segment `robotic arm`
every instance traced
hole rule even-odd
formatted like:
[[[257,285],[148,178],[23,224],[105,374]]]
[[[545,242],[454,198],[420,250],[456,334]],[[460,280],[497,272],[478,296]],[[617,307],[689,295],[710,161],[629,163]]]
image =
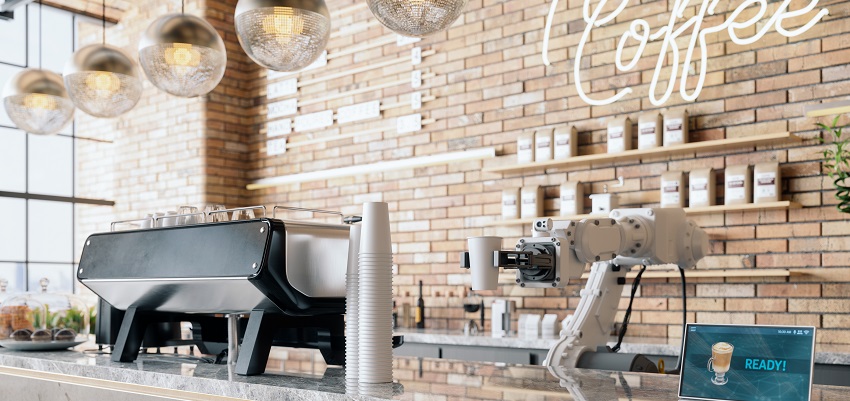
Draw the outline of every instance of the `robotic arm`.
[[[549,352],[544,364],[550,368],[575,367],[632,371],[656,371],[655,365],[645,357],[611,353],[607,346],[627,273],[633,265],[677,264],[682,269],[693,267],[708,252],[708,236],[694,222],[687,220],[683,209],[665,208],[661,209],[615,209],[606,217],[590,218],[579,221],[556,221],[546,218],[534,220],[531,237],[520,238],[514,250],[491,249],[462,257],[464,267],[469,267],[473,275],[482,273],[475,265],[517,270],[516,283],[522,287],[541,288],[563,287],[572,280],[579,280],[587,263],[592,263],[590,274],[575,313],[568,318],[559,340]]]

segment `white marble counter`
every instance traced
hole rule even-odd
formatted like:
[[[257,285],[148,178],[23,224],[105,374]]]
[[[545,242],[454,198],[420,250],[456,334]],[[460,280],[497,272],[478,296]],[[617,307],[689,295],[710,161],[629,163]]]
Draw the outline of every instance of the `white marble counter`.
[[[669,375],[625,373],[580,369],[565,370],[571,379],[565,382],[555,377],[543,367],[463,362],[423,358],[394,357],[393,362],[395,384],[355,388],[345,388],[344,368],[324,366],[321,356],[316,351],[314,361],[306,364],[302,357],[289,360],[270,361],[270,367],[264,375],[247,377],[234,375],[227,365],[215,365],[199,358],[176,355],[143,354],[135,363],[112,363],[109,355],[78,351],[86,347],[82,346],[72,351],[30,353],[0,349],[0,380],[12,380],[16,377],[60,378],[67,383],[76,380],[91,386],[92,379],[102,383],[128,384],[164,390],[163,395],[178,399],[317,400],[387,399],[423,401],[454,399],[479,400],[510,399],[584,399],[588,401],[609,401],[614,399],[677,400],[678,377]],[[845,401],[850,393],[850,388],[814,385],[812,401]],[[26,389],[4,389],[2,399],[26,399]],[[168,391],[190,392],[199,395],[193,398],[178,397]],[[84,398],[69,397],[71,401]]]

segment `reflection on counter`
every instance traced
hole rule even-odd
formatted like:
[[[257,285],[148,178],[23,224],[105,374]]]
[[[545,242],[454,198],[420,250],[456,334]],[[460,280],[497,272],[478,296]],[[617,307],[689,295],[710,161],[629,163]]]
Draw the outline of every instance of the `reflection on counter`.
[[[435,358],[449,360],[540,365],[545,358],[549,350],[559,338],[550,336],[539,338],[506,337],[495,338],[486,333],[475,336],[465,336],[449,330],[411,330],[396,333],[405,337],[405,346],[395,350],[395,356]],[[850,345],[822,344],[816,346],[814,383],[847,386],[846,376],[850,374]],[[626,353],[643,354],[657,364],[663,360],[666,367],[674,366],[681,349],[680,339],[670,338],[639,337],[628,339],[621,344],[621,352]],[[613,346],[618,339],[611,337],[608,341],[608,346]]]

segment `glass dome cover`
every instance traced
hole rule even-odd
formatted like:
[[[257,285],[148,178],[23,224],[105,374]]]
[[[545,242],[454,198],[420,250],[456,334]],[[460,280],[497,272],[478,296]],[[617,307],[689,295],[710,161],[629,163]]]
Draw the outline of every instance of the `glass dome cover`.
[[[17,73],[6,82],[2,93],[3,105],[9,117],[17,127],[32,134],[45,135],[55,134],[64,128],[72,121],[75,108],[66,90],[61,76],[51,71],[31,68],[27,68]]]
[[[163,91],[181,97],[193,97],[205,95],[213,90],[220,82],[224,76],[227,62],[226,49],[223,41],[213,26],[202,18],[187,14],[167,14],[155,20],[143,34],[139,42],[139,61],[150,82]]]
[[[90,309],[82,299],[72,294],[54,293],[48,291],[49,279],[43,278],[38,282],[41,286],[40,291],[27,293],[9,297],[0,306],[0,343],[10,341],[14,342],[55,343],[78,341],[86,341],[90,332]]]
[[[286,72],[298,71],[308,66],[321,56],[326,47],[330,35],[331,25],[331,18],[324,0],[239,0],[236,7],[234,21],[240,45],[250,58],[263,67],[277,71]]]
[[[75,52],[73,56],[66,64],[63,73],[67,91],[73,103],[79,108],[92,116],[109,118],[118,116],[132,109],[139,102],[142,92],[142,85],[135,67],[135,62],[117,48],[105,45],[89,45]]]
[[[401,35],[411,37],[424,37],[446,29],[450,26],[460,17],[467,5],[468,0],[368,0],[368,5],[373,14],[379,22],[391,30]]]

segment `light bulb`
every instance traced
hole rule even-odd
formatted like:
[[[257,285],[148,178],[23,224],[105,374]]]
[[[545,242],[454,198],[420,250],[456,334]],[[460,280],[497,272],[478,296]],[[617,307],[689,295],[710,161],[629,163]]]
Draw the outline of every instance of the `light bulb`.
[[[56,104],[53,96],[37,93],[33,93],[25,96],[24,101],[24,106],[27,108],[36,112],[42,112],[54,110],[56,109]]]
[[[109,72],[97,71],[86,76],[86,86],[91,90],[95,91],[96,94],[101,97],[107,97],[119,91],[121,87],[120,80],[114,74]]]
[[[270,35],[274,35],[277,42],[283,45],[287,44],[292,40],[293,36],[302,34],[304,30],[304,20],[295,14],[294,9],[287,7],[274,7],[274,14],[263,17],[262,23],[262,27],[265,33]]]
[[[165,49],[164,55],[166,64],[178,75],[184,76],[190,73],[199,66],[201,57],[200,52],[192,47],[192,45],[183,43],[173,43],[172,47]]]

